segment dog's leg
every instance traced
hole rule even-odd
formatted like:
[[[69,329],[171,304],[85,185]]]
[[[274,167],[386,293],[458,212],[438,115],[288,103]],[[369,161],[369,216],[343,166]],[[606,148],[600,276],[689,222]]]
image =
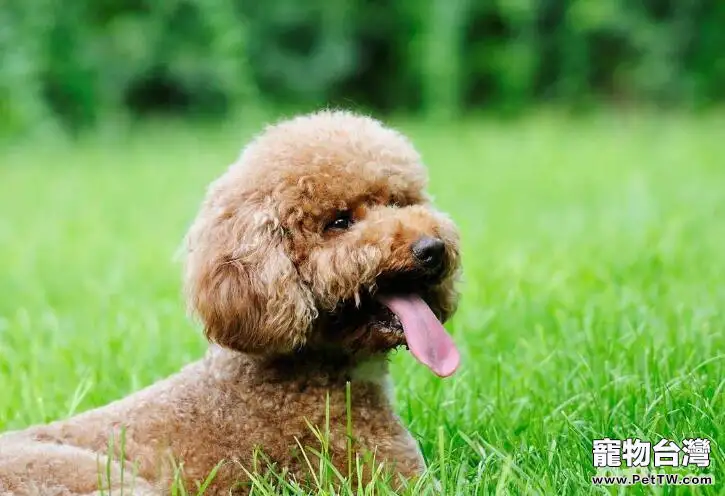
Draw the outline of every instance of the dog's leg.
[[[145,480],[134,476],[134,471],[130,464],[113,460],[109,460],[107,456],[73,446],[36,442],[29,440],[25,442],[19,441],[0,446],[0,495],[8,494],[33,496],[120,495],[131,495],[148,496],[159,493]]]

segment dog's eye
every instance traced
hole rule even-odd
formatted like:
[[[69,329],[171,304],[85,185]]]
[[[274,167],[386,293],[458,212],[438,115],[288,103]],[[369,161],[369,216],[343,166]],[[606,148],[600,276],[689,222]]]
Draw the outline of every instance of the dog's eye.
[[[336,217],[325,226],[325,230],[344,230],[349,228],[353,223],[352,214],[348,211],[341,211],[337,213]]]

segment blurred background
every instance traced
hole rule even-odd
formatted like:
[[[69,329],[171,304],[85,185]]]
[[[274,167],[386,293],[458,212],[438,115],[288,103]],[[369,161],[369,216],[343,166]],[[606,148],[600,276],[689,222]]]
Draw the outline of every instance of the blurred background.
[[[0,10],[0,134],[11,135],[54,128],[77,134],[113,118],[134,120],[156,114],[212,119],[269,108],[304,109],[333,105],[365,109],[379,114],[402,113],[449,118],[482,110],[513,116],[534,106],[553,105],[581,111],[599,106],[659,106],[699,109],[721,101],[725,95],[725,3],[719,0],[642,0],[635,2],[608,0],[424,0],[355,0],[345,1],[311,0],[73,0],[6,1]]]
[[[436,205],[451,215],[461,229],[464,269],[461,308],[447,325],[461,351],[464,365],[454,379],[440,382],[401,351],[392,358],[400,414],[419,440],[427,460],[438,460],[445,437],[451,485],[475,481],[482,493],[592,494],[592,439],[713,438],[713,467],[723,467],[725,414],[725,285],[725,168],[723,164],[725,77],[725,0],[8,0],[0,3],[0,392],[0,431],[59,418],[114,400],[164,377],[202,355],[207,346],[197,325],[185,312],[177,252],[209,182],[219,175],[265,122],[322,107],[339,106],[373,114],[407,134],[424,156]],[[716,485],[701,494],[723,494],[719,471]],[[456,485],[449,494],[467,494]]]

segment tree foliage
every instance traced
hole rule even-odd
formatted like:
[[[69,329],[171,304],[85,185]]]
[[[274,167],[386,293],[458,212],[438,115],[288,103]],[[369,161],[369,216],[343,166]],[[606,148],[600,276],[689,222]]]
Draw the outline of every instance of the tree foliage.
[[[250,105],[269,104],[319,105],[336,104],[371,107],[381,111],[414,111],[451,116],[478,108],[515,111],[543,101],[572,106],[600,102],[698,106],[720,101],[725,95],[725,3],[719,0],[496,0],[228,0],[8,0],[0,11],[0,131],[16,131],[52,122],[74,131],[92,126],[110,114],[143,115],[150,112],[176,112],[195,115],[212,115]]]

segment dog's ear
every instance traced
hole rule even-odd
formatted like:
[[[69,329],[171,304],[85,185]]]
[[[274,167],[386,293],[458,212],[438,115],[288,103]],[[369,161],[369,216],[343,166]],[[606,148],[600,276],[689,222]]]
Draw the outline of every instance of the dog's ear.
[[[247,353],[265,355],[289,352],[304,344],[316,311],[310,293],[301,282],[295,266],[285,251],[282,230],[273,215],[264,215],[257,208],[241,209],[225,213],[223,209],[205,208],[201,213],[187,235],[186,290],[189,307],[202,321],[207,339],[228,348]]]

